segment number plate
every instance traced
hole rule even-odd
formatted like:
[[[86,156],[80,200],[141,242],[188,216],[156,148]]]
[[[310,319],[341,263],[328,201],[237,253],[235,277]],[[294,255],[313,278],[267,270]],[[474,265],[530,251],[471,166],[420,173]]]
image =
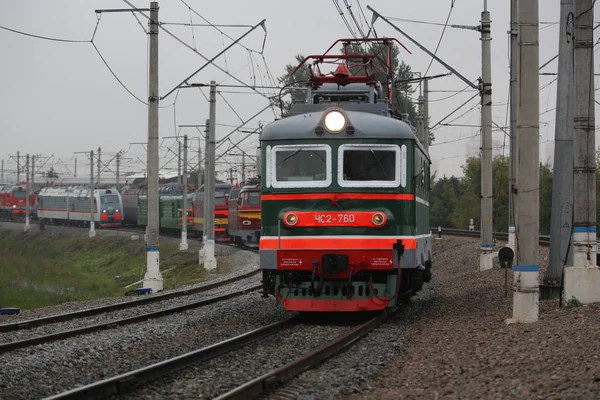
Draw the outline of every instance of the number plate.
[[[373,222],[373,216],[377,212],[365,211],[339,212],[319,212],[297,211],[293,211],[285,214],[295,214],[298,218],[298,222],[292,226],[293,228],[298,227],[341,227],[345,226],[352,227],[378,227]]]

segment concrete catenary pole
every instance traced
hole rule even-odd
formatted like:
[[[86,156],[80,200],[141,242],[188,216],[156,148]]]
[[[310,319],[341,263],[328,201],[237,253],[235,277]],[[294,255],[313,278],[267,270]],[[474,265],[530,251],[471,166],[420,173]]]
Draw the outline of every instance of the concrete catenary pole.
[[[429,123],[429,80],[425,79],[423,82],[423,95],[424,99],[423,108],[423,134],[424,138],[423,145],[428,153],[429,145],[429,138],[430,134]]]
[[[534,322],[538,320],[539,306],[539,185],[539,32],[539,21],[538,0],[518,0],[519,26],[519,60],[520,66],[519,81],[519,104],[517,128],[517,168],[516,197],[517,261],[514,266],[513,317],[506,322]]]
[[[74,178],[78,177],[77,176],[77,158],[75,158],[74,171]]]
[[[203,176],[201,166],[202,153],[201,152],[201,139],[199,136],[198,141],[198,156],[197,175],[197,189],[199,189],[201,184],[202,184],[202,178]]]
[[[518,24],[518,0],[511,0],[511,28],[509,32],[510,36],[510,128],[509,151],[509,185],[508,189],[509,193],[508,200],[509,200],[508,219],[508,245],[512,250],[516,252],[515,222],[515,195],[514,190],[516,183],[516,162],[517,158],[516,147],[516,134],[518,103],[518,71],[519,59]]]
[[[211,270],[217,268],[217,261],[215,257],[215,235],[214,231],[215,225],[215,150],[216,124],[216,82],[211,80],[210,87],[210,100],[209,119],[210,119],[208,135],[209,138],[206,158],[208,159],[208,179],[205,186],[206,202],[208,205],[207,209],[208,213],[205,216],[205,230],[204,235],[207,236],[206,243],[206,248],[204,264],[204,269]]]
[[[178,139],[178,176],[177,181],[180,186],[182,183],[182,144]]]
[[[242,153],[242,162],[241,179],[241,185],[239,186],[243,186],[244,185],[246,180],[245,171],[246,166],[245,163],[245,153]]]
[[[98,147],[97,162],[97,180],[96,182],[97,186],[100,186],[100,177],[102,169],[101,166],[101,149],[102,148]]]
[[[4,182],[4,159],[2,159],[1,162],[1,167],[0,178],[0,182]]]
[[[199,264],[204,264],[206,260],[207,242],[208,237],[207,232],[207,214],[209,213],[208,209],[209,205],[208,200],[208,191],[209,169],[209,161],[208,152],[209,144],[210,119],[206,119],[205,126],[205,154],[204,158],[203,189],[202,195],[203,197],[203,217],[202,221],[203,241],[203,245],[199,252]]]
[[[187,214],[188,204],[187,200],[188,192],[188,177],[187,164],[188,142],[188,136],[184,134],[183,151],[183,187],[182,210],[182,228],[180,248],[181,251],[188,251],[187,232]]]
[[[555,139],[552,192],[551,229],[551,240],[549,264],[540,289],[541,298],[560,298],[563,267],[573,265],[573,253],[570,239],[572,226],[573,190],[573,43],[573,37],[570,31],[572,27],[573,0],[561,0],[558,69],[556,116],[555,123]]]
[[[492,182],[493,178],[492,173],[492,93],[491,70],[491,25],[490,14],[487,10],[487,1],[484,1],[484,10],[481,15],[482,70],[482,77],[480,90],[482,103],[481,116],[482,133],[481,180],[481,232],[480,255],[480,271],[489,270],[493,268],[493,193]]]
[[[29,154],[27,154],[26,157],[26,213],[24,231],[26,232],[30,229],[29,220],[30,215],[29,214],[29,203],[30,189],[29,162]]]
[[[32,155],[31,166],[31,172],[30,189],[30,193],[34,193],[35,191],[35,155]],[[32,208],[36,205],[34,204],[29,204],[28,209]],[[29,196],[28,194],[28,198],[29,200]],[[29,224],[29,222],[26,223]]]
[[[93,149],[90,153],[90,226],[89,237],[92,237],[96,236],[95,227],[94,214],[95,212],[94,201],[94,152]]]
[[[423,91],[423,84],[419,85],[420,92],[418,97],[417,110],[417,136],[420,142],[424,145],[425,143],[424,139],[425,139],[424,115],[424,99],[422,91]]]
[[[160,272],[159,223],[159,196],[158,192],[159,180],[159,162],[158,141],[159,137],[158,110],[159,103],[158,46],[158,33],[159,29],[158,18],[159,7],[157,2],[151,2],[150,7],[149,36],[150,34],[149,69],[148,125],[147,166],[148,175],[147,182],[147,230],[146,241],[147,269],[142,287],[151,289],[155,292],[163,290],[163,278]]]
[[[118,192],[120,189],[120,150],[116,155],[116,188]]]
[[[594,45],[593,30],[594,0],[575,0],[574,77],[574,152],[573,183],[578,192],[574,195],[573,220],[573,236],[574,264],[565,268],[564,299],[569,302],[575,299],[584,304],[600,301],[600,270],[596,264],[597,245],[596,182],[594,84]]]
[[[20,151],[17,151],[17,183],[20,182],[20,173],[21,169],[20,164]]]

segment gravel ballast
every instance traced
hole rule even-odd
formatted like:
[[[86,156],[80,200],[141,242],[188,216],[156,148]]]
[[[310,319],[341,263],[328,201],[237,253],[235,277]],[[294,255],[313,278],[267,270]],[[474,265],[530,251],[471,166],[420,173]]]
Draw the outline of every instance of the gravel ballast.
[[[506,324],[505,319],[512,317],[512,293],[509,286],[509,296],[504,298],[504,271],[496,267],[492,271],[478,272],[477,240],[446,237],[434,243],[436,295],[420,313],[408,318],[410,336],[403,351],[396,354],[393,360],[380,367],[375,374],[369,374],[354,395],[348,396],[340,392],[334,397],[351,399],[492,398],[569,398],[600,399],[600,305],[557,309],[557,301],[540,301],[540,321],[530,324]],[[509,285],[512,283],[512,271],[509,272]]]
[[[45,397],[82,385],[140,368],[226,339],[286,318],[292,314],[275,307],[272,299],[264,299],[255,292],[209,306],[148,321],[60,341],[26,348],[2,354],[0,366],[0,398],[27,399]]]
[[[150,399],[208,399],[213,398],[249,381],[284,365],[323,345],[350,330],[351,326],[302,324],[293,326],[265,339],[259,341],[201,364],[192,366],[131,392],[118,397],[122,399],[137,399],[141,398]]]

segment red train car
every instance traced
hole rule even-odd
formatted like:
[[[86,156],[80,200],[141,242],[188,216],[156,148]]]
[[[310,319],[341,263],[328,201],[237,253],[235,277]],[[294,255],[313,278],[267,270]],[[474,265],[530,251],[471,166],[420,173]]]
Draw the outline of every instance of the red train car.
[[[228,183],[217,183],[215,186],[215,241],[226,242],[230,240],[227,232],[228,216],[228,206],[229,196],[232,189],[232,185]],[[194,225],[194,229],[196,232],[204,234],[204,214],[203,210],[205,198],[204,185],[201,185],[195,193],[193,201]]]
[[[233,189],[230,195],[229,202],[228,227],[228,233],[231,241],[241,247],[258,248],[260,236],[261,224],[260,196],[261,192],[260,185],[253,185],[249,186],[245,186],[240,189]]]
[[[26,212],[26,191],[25,187],[11,184],[4,184],[0,189],[0,218],[7,219],[12,219],[16,217],[25,216]],[[33,203],[30,203],[30,207],[35,204],[35,195],[29,197],[33,197]]]

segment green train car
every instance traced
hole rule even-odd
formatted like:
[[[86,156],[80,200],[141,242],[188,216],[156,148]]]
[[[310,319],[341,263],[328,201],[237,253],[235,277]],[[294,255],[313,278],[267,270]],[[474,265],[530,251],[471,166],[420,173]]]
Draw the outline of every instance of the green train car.
[[[161,231],[174,233],[181,232],[182,223],[183,195],[181,187],[176,184],[169,184],[159,187],[159,227]],[[140,195],[138,199],[139,203],[138,214],[138,225],[143,226],[147,225],[147,195]],[[194,227],[192,207],[193,193],[188,194],[187,207],[187,214],[188,234],[194,233]]]
[[[259,245],[264,296],[273,295],[286,309],[297,311],[347,312],[377,310],[395,307],[400,300],[407,300],[431,279],[432,247],[429,225],[430,158],[408,123],[392,115],[390,108],[393,80],[391,59],[381,62],[394,39],[367,39],[382,49],[375,54],[352,58],[351,54],[312,56],[304,60],[299,67],[311,58],[315,61],[309,65],[311,76],[305,102],[293,103],[289,116],[266,126],[261,135],[261,205],[262,227]],[[336,60],[337,68],[333,74],[321,75],[319,65],[330,59]],[[377,63],[389,78],[385,87],[374,78]],[[341,41],[345,51],[365,42],[361,39]]]

